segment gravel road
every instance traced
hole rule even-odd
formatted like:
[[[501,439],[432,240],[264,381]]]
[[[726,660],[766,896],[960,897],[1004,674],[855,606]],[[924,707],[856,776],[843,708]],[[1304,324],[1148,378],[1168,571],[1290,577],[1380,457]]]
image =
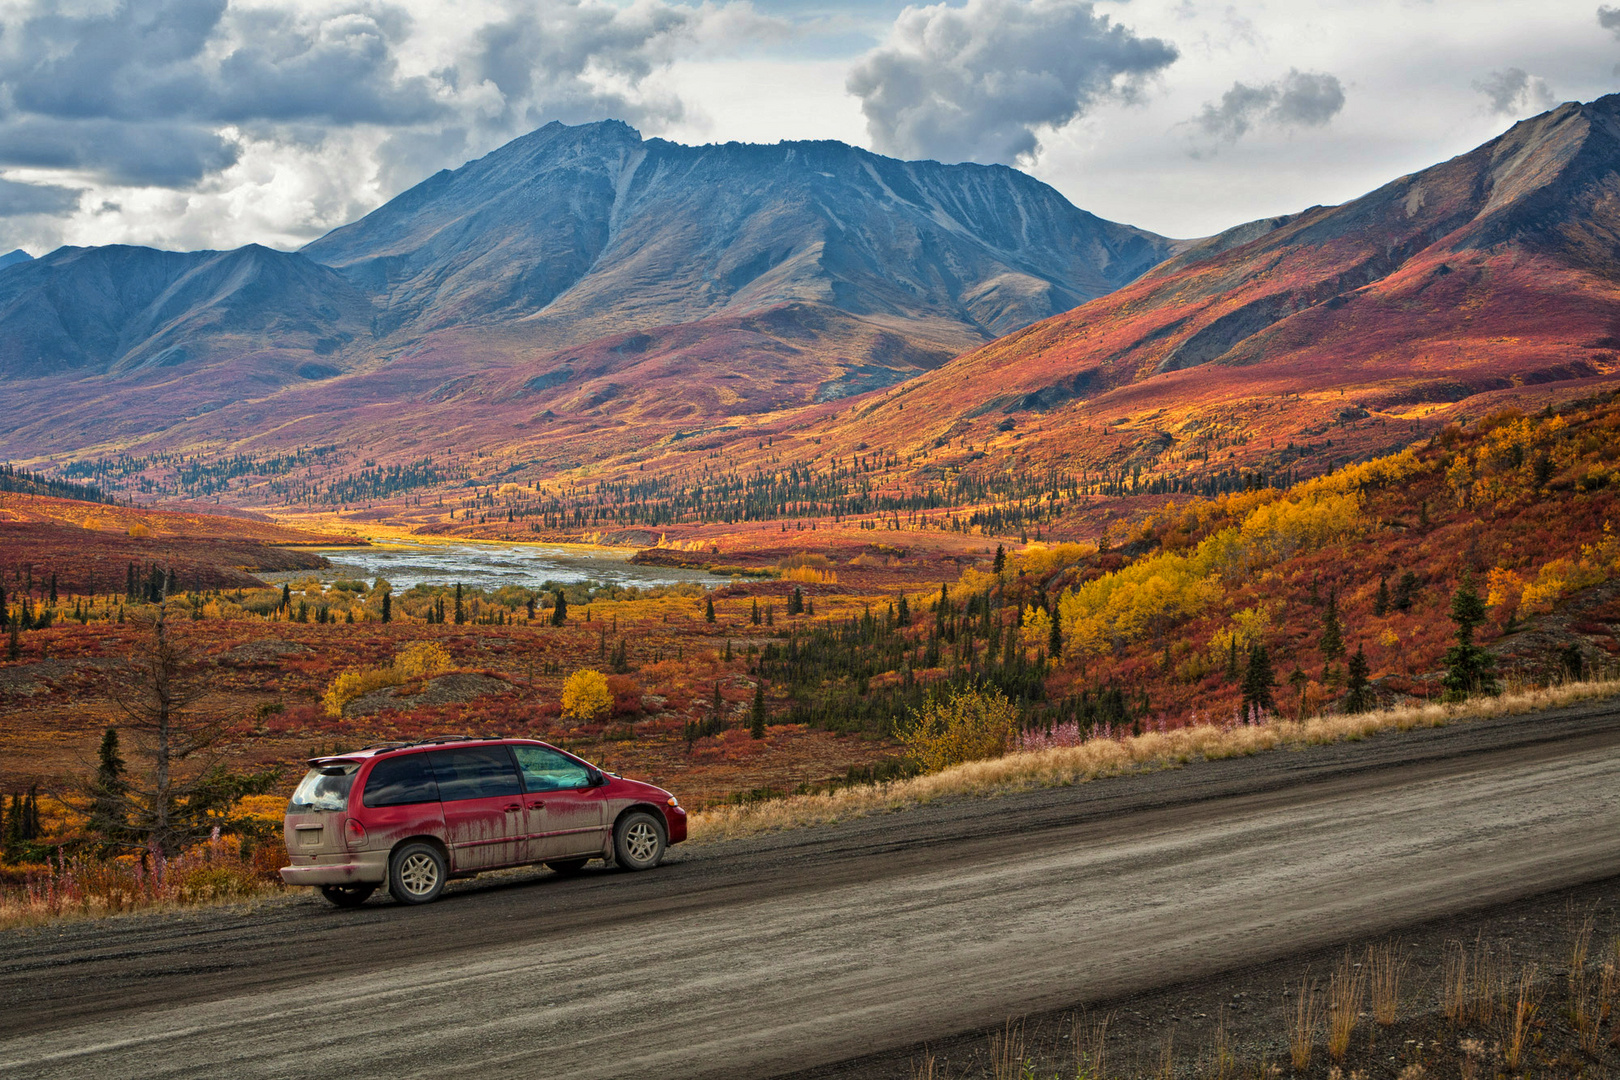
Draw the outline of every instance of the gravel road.
[[[641,876],[603,871],[565,881],[542,871],[468,883],[432,907],[405,909],[378,900],[353,913],[311,899],[165,916],[144,916],[0,935],[0,1076],[114,1078],[349,1076],[761,1077],[793,1073],[1034,1012],[1141,991],[1620,873],[1620,712],[1604,707],[1469,724],[992,799],[961,800],[848,824],[674,851],[667,866]]]

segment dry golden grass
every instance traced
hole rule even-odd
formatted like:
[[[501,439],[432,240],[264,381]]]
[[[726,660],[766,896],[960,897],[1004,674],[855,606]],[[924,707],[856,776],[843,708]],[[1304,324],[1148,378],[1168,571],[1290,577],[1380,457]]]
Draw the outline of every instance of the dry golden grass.
[[[1400,996],[1400,980],[1406,965],[1406,960],[1397,944],[1385,943],[1369,949],[1369,982],[1372,1012],[1375,1020],[1381,1026],[1387,1027],[1393,1025],[1397,1018]]]
[[[1072,1042],[1075,1058],[1075,1076],[1081,1080],[1099,1080],[1106,1075],[1108,1030],[1113,1018],[1113,1013],[1107,1013],[1093,1023],[1082,1013],[1074,1016]]]
[[[1353,1033],[1360,1015],[1366,987],[1366,972],[1362,965],[1353,962],[1348,950],[1330,979],[1328,991],[1328,1053],[1336,1061],[1342,1061],[1349,1048]]]
[[[1302,1072],[1307,1069],[1310,1063],[1314,1046],[1314,1041],[1319,1024],[1320,1003],[1316,991],[1316,984],[1307,978],[1302,979],[1297,997],[1295,1014],[1290,1031],[1290,1060],[1296,1072]]]
[[[1224,759],[1283,749],[1359,740],[1384,731],[1444,726],[1464,721],[1543,710],[1620,695],[1620,682],[1573,683],[1453,704],[1410,705],[1390,710],[1230,728],[1202,725],[1115,740],[1092,740],[1079,746],[1055,748],[963,764],[936,773],[878,785],[846,787],[829,793],[795,796],[737,806],[714,807],[692,815],[689,837],[696,842],[709,842],[793,828],[827,824],[873,814],[903,810],[953,796],[984,796],[1042,787],[1064,786],[1100,778],[1181,766],[1191,761]]]
[[[1509,1070],[1519,1071],[1526,1041],[1539,1006],[1539,996],[1536,986],[1537,967],[1533,963],[1522,970],[1518,979],[1516,999],[1508,1016],[1506,1037],[1504,1041],[1503,1058]]]
[[[1022,1023],[1009,1018],[1003,1032],[992,1032],[990,1038],[990,1067],[992,1080],[1021,1080],[1025,1073],[1025,1047]]]

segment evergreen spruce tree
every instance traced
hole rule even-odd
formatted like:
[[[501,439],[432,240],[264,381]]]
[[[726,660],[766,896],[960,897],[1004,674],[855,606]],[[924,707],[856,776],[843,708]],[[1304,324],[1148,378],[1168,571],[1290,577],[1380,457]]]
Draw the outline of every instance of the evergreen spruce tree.
[[[1379,586],[1374,600],[1373,613],[1376,617],[1384,617],[1390,609],[1390,594],[1387,574],[1380,578]]]
[[[759,604],[757,598],[752,601],[751,614],[751,624],[757,626],[761,624],[761,617]]]
[[[733,652],[732,641],[728,638],[726,641],[726,645],[724,655],[725,662],[731,662],[734,656]]]
[[[102,838],[103,843],[110,846],[120,841],[127,824],[127,783],[125,779],[126,765],[120,751],[119,739],[116,727],[108,726],[98,749],[98,766],[91,790],[91,804],[88,823],[90,830]]]
[[[1345,651],[1342,638],[1342,630],[1339,619],[1336,590],[1330,590],[1322,621],[1322,632],[1319,642],[1319,649],[1323,657],[1330,662],[1341,658]]]
[[[1404,613],[1410,610],[1417,590],[1418,581],[1414,572],[1408,570],[1403,572],[1398,579],[1391,598],[1391,604],[1394,609]]]
[[[718,721],[723,716],[724,704],[720,684],[717,680],[713,685],[711,705],[711,717]]]
[[[993,563],[993,569],[996,574],[1000,574],[1005,570],[1006,564],[1006,553],[1003,545],[998,544]]]
[[[905,627],[911,625],[911,617],[908,600],[903,592],[899,597],[897,607],[896,625],[900,627]]]
[[[1376,698],[1370,687],[1370,667],[1365,657],[1363,648],[1359,643],[1357,651],[1350,659],[1347,666],[1348,671],[1347,690],[1344,706],[1346,714],[1354,714],[1370,711],[1376,704]]]
[[[1297,663],[1287,678],[1289,685],[1294,689],[1297,700],[1297,719],[1304,720],[1305,698],[1306,691],[1309,681],[1309,677]]]
[[[753,739],[761,739],[765,736],[766,714],[763,684],[763,679],[756,681],[751,713],[750,734]]]
[[[58,595],[57,574],[52,572],[49,579],[49,586],[48,590],[49,600],[49,604],[53,607],[57,606],[58,602]]]
[[[1450,617],[1456,625],[1455,644],[1444,654],[1447,673],[1444,680],[1449,700],[1460,701],[1475,693],[1493,695],[1498,692],[1493,657],[1474,644],[1474,632],[1486,617],[1485,605],[1474,587],[1471,573],[1465,572],[1452,599]]]
[[[525,603],[528,621],[533,621],[536,614],[536,595],[530,594]]]
[[[790,616],[795,615],[802,614],[804,610],[804,597],[801,588],[796,584],[789,598],[787,612]]]
[[[391,622],[392,615],[391,608],[391,592],[385,592],[382,597],[381,612],[381,619],[382,623],[387,624]]]
[[[290,607],[290,585],[284,582],[278,607],[278,611],[287,611]]]
[[[768,601],[765,607],[765,626],[774,626],[774,605]]]
[[[454,596],[454,611],[453,616],[455,625],[463,625],[465,621],[465,612],[463,600],[463,588],[462,584],[458,582],[455,587]]]
[[[1225,675],[1228,680],[1235,682],[1240,678],[1241,672],[1238,659],[1238,649],[1237,638],[1235,634],[1229,639],[1229,647]]]
[[[568,606],[565,594],[561,588],[555,592],[551,618],[551,626],[561,626],[566,623],[568,615]]]
[[[713,624],[716,622],[716,616],[714,608],[712,596],[706,598],[704,617],[706,623]]]
[[[10,806],[5,821],[6,829],[4,838],[9,860],[14,858],[13,852],[23,839],[23,825],[25,814],[24,806],[25,797],[18,793],[13,793],[10,798]]]
[[[1061,662],[1063,655],[1063,641],[1059,615],[1053,614],[1051,618],[1051,625],[1047,647],[1048,655],[1056,662]]]
[[[1276,710],[1272,690],[1277,685],[1267,651],[1263,644],[1257,643],[1250,650],[1242,686],[1244,723],[1258,722],[1262,712]]]
[[[7,654],[8,660],[13,661],[20,659],[21,652],[20,629],[20,619],[12,619],[9,627],[7,643]]]

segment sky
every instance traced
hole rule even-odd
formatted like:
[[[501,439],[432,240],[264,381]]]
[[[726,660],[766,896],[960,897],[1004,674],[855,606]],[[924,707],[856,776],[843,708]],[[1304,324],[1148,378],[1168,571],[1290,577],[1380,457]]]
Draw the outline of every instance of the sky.
[[[453,168],[545,123],[623,119],[648,135],[689,143],[834,138],[898,157],[1008,164],[1028,171],[1089,212],[1175,237],[1204,236],[1245,221],[1344,200],[1455,155],[1554,105],[1620,90],[1620,6],[1570,0],[962,0],[924,5],[848,0],[117,0],[0,0],[0,251],[128,242],[172,249],[229,248],[252,242],[290,250],[360,216],[441,168]]]

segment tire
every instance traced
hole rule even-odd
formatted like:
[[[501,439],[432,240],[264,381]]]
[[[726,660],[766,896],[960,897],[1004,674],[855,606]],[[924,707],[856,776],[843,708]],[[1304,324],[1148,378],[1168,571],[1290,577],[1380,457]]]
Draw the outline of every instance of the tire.
[[[637,811],[626,815],[619,820],[614,832],[614,850],[616,864],[628,870],[639,871],[654,868],[661,862],[667,843],[664,823],[653,815],[643,811]]]
[[[407,904],[424,904],[436,900],[442,892],[448,877],[448,869],[445,858],[438,848],[428,843],[416,842],[403,845],[392,854],[389,865],[389,890],[396,902]]]
[[[588,862],[588,858],[573,858],[569,859],[551,861],[544,863],[548,868],[559,875],[570,876],[580,873]]]
[[[365,883],[353,885],[327,885],[317,886],[317,890],[327,901],[340,908],[358,908],[373,894],[377,887],[375,884]]]

